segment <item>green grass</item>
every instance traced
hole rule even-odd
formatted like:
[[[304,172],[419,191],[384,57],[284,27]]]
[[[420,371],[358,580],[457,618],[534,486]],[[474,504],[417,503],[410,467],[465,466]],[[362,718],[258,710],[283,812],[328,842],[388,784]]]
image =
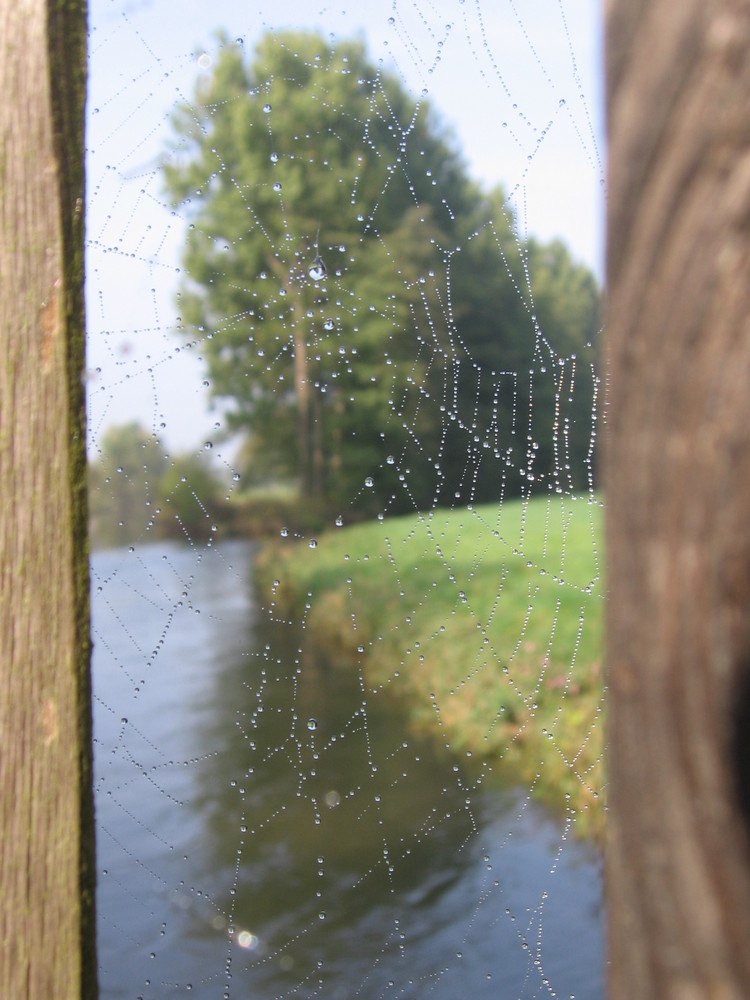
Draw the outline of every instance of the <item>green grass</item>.
[[[603,829],[603,712],[602,641],[604,601],[599,499],[559,497],[394,518],[321,533],[314,548],[307,542],[269,544],[257,562],[257,574],[265,599],[283,615],[304,622],[306,652],[343,669],[361,664],[367,685],[375,692],[390,692],[406,706],[412,727],[431,732],[453,752],[508,782],[523,782],[539,798],[560,809],[574,810],[578,833],[600,837]]]

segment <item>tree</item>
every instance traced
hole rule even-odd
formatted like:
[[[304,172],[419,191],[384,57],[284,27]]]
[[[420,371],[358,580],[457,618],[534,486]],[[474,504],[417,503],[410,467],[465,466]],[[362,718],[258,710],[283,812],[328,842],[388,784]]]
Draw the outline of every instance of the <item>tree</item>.
[[[566,247],[559,240],[545,246],[533,238],[521,246],[501,188],[480,198],[465,225],[469,236],[451,262],[456,340],[454,345],[455,395],[461,411],[445,446],[446,462],[454,482],[472,481],[471,500],[496,498],[501,475],[505,492],[536,489],[564,491],[590,486],[592,440],[595,433],[593,410],[601,309],[600,291],[590,270],[572,260]],[[474,446],[467,456],[466,431]]]
[[[536,448],[532,448],[533,474],[554,483],[557,493],[593,486],[596,478],[594,451],[598,416],[596,406],[599,384],[602,314],[601,294],[592,273],[584,266],[573,261],[565,245],[559,240],[545,245],[531,238],[528,245],[529,305],[537,333],[531,365],[535,370],[528,402],[531,428]]]
[[[222,500],[226,492],[203,451],[193,454],[170,456],[159,438],[147,431],[136,422],[110,427],[101,438],[100,455],[89,467],[90,530],[92,543],[97,546],[117,546],[151,537],[188,536],[192,538],[211,535],[211,525],[224,516]]]
[[[161,500],[161,480],[168,467],[168,457],[161,442],[135,422],[126,425],[110,427],[102,437],[100,445],[101,458],[89,467],[89,503],[91,515],[91,537],[95,545],[121,545],[135,540],[143,535]]]
[[[609,136],[608,347],[611,384],[607,415],[606,466],[608,581],[608,824],[607,879],[610,995],[612,1000],[717,997],[736,1000],[747,996],[750,982],[750,828],[750,491],[750,246],[747,142],[750,101],[750,10],[734,0],[654,0],[650,5],[617,0],[609,5],[607,31]]]
[[[167,534],[194,539],[210,536],[219,521],[224,521],[227,509],[223,503],[227,491],[203,453],[179,455],[170,460],[158,483],[159,501],[158,509],[161,515],[157,520],[156,529],[159,535]]]
[[[0,127],[3,138],[3,174],[0,186],[0,487],[3,499],[3,523],[0,535],[0,869],[0,996],[40,999],[96,997],[94,834],[92,780],[88,554],[86,540],[85,423],[82,377],[84,365],[83,238],[83,131],[86,67],[86,4],[71,0],[1,0]]]
[[[565,248],[520,242],[502,190],[486,193],[469,179],[454,145],[427,104],[414,101],[395,78],[370,64],[360,42],[329,44],[316,34],[266,34],[247,67],[241,47],[224,39],[213,73],[198,80],[195,98],[174,115],[175,137],[163,169],[170,200],[189,220],[181,304],[189,335],[202,338],[214,394],[232,400],[231,422],[256,437],[254,451],[272,479],[299,476],[304,497],[338,502],[354,498],[360,507],[397,510],[488,498],[543,478],[560,489],[589,484],[592,376],[579,373],[576,397],[555,369],[560,351],[585,354],[598,308],[598,289],[587,271],[572,264]],[[534,407],[536,441],[527,440]],[[539,277],[541,302],[535,306],[533,287]],[[570,424],[580,422],[572,446]]]
[[[426,374],[414,333],[415,314],[422,314],[424,275],[443,264],[441,245],[451,209],[443,197],[460,209],[466,198],[464,168],[425,106],[418,106],[394,79],[370,64],[360,43],[342,43],[333,48],[317,34],[264,35],[248,68],[241,48],[225,40],[211,77],[197,82],[195,101],[180,108],[174,119],[176,138],[163,171],[169,195],[191,220],[184,260],[187,277],[181,295],[183,317],[194,333],[204,336],[213,392],[233,400],[232,424],[262,435],[265,456],[276,455],[279,475],[300,474],[303,494],[312,498],[359,489],[382,461],[382,430],[387,427],[395,451],[406,442],[405,421],[418,436],[429,421],[416,416],[418,388]],[[424,162],[442,174],[439,197]],[[391,415],[405,397],[401,419]]]

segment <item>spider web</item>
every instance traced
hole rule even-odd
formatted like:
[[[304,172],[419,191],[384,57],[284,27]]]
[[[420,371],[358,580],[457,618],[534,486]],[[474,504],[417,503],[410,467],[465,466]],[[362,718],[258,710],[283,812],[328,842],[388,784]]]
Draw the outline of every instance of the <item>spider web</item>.
[[[513,219],[517,270],[498,241],[494,266],[527,306],[538,293],[524,250],[530,237],[550,240],[561,232],[574,250],[598,268],[602,175],[595,72],[596,9],[567,2],[374,3],[363,18],[355,8],[181,4],[179,10],[154,2],[96,0],[91,4],[87,256],[89,448],[96,527],[105,541],[92,555],[99,953],[102,997],[459,997],[601,997],[603,990],[601,871],[596,835],[602,823],[600,624],[603,591],[594,452],[602,401],[595,343],[579,357],[562,350],[528,309],[533,368],[491,369],[466,350],[459,364],[497,402],[485,427],[454,405],[454,370],[446,365],[441,398],[426,399],[413,355],[386,358],[405,394],[390,415],[408,433],[396,458],[385,441],[369,475],[340,500],[340,515],[315,529],[285,524],[272,540],[247,540],[223,528],[227,505],[241,502],[245,464],[225,403],[212,401],[207,369],[210,331],[192,335],[180,314],[191,209],[168,204],[161,167],[174,107],[193,101],[195,81],[210,75],[227,43],[249,52],[265,32],[280,37],[286,27],[319,30],[333,47],[357,35],[410,92],[433,102],[454,126],[475,178],[505,188],[504,219]],[[468,458],[457,495],[445,494],[436,443],[433,504],[386,501],[355,544],[345,530],[362,498],[388,475],[409,496],[411,467],[420,461],[419,408],[434,409],[443,437],[457,434]],[[348,287],[324,221],[308,234],[303,264],[342,294]],[[132,421],[143,427],[142,462],[128,465],[108,450],[108,429]],[[358,364],[356,345],[337,329],[341,380]],[[588,421],[577,427],[570,406],[583,385],[590,386]],[[375,577],[387,580],[388,630],[380,630]],[[497,478],[497,495],[488,501],[476,491],[488,467]],[[446,290],[442,315],[451,315],[449,261],[434,281]],[[536,456],[543,434],[556,442],[548,468]],[[533,400],[551,392],[541,431]],[[205,467],[223,484],[218,495],[200,477]],[[571,467],[572,439],[583,443],[578,471]],[[187,519],[177,501],[188,492],[195,517]],[[505,439],[504,413],[513,413],[511,436]],[[298,572],[310,588],[292,592]],[[170,488],[156,486],[173,469]]]

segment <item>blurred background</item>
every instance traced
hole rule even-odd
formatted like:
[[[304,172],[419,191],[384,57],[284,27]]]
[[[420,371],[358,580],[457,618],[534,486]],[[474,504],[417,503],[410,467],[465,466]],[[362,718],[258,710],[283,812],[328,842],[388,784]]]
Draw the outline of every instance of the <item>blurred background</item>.
[[[600,997],[603,991],[601,849],[604,818],[601,519],[596,440],[606,400],[600,355],[604,180],[600,9],[592,0],[388,2],[346,6],[93,0],[90,6],[90,84],[87,117],[87,367],[101,978],[105,997],[454,997],[469,988],[480,997]]]

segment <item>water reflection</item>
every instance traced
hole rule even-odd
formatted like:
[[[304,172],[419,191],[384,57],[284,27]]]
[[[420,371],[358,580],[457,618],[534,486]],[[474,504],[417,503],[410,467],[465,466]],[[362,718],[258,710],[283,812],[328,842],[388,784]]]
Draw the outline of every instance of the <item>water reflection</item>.
[[[432,743],[409,734],[397,705],[367,691],[361,676],[302,661],[298,629],[260,619],[253,609],[249,577],[252,549],[237,543],[202,552],[165,545],[95,556],[95,738],[100,882],[98,890],[103,997],[188,995],[202,997],[456,997],[471,988],[478,997],[601,996],[601,882],[597,856],[565,838],[565,820],[551,819],[519,794],[481,789]]]

